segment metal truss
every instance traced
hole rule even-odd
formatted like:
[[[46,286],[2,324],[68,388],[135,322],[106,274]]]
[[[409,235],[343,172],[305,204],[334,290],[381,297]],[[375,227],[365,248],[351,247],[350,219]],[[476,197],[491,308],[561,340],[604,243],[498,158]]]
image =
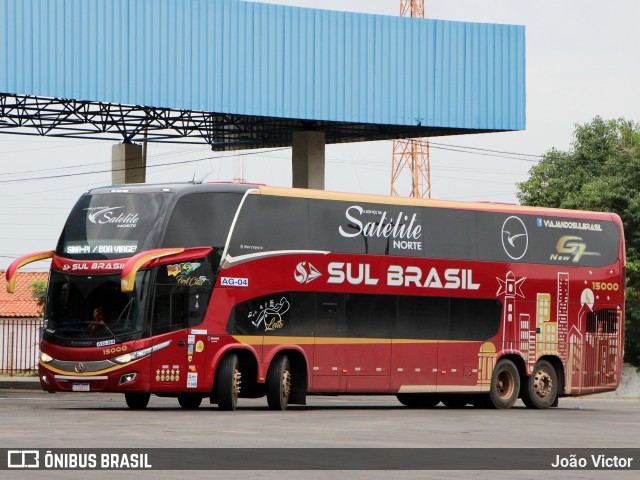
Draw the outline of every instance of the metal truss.
[[[384,125],[304,120],[193,111],[134,105],[128,105],[0,93],[0,133],[94,139],[114,140],[126,143],[147,141],[152,142],[207,144],[215,151],[291,146],[293,132],[313,130],[324,131],[326,144],[392,139],[425,136],[450,135],[473,132],[461,129],[432,128],[419,126]]]

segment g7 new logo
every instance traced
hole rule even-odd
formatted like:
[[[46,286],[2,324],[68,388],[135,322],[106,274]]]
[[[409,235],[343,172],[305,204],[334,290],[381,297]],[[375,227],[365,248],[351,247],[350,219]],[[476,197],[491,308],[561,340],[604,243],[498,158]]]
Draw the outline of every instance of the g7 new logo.
[[[567,256],[563,260],[568,260],[571,258],[572,263],[578,263],[583,256],[600,256],[600,253],[586,251],[587,246],[586,245],[581,237],[573,236],[564,236],[559,239],[556,248],[558,254]],[[553,255],[551,259],[558,259],[562,260],[564,258],[553,258]]]

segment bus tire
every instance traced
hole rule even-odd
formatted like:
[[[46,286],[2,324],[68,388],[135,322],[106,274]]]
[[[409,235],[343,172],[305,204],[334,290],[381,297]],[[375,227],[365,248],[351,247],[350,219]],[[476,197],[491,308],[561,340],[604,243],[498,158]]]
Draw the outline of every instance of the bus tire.
[[[146,408],[149,402],[150,398],[150,394],[148,393],[127,392],[125,395],[126,404],[130,409],[139,410]]]
[[[241,385],[241,373],[239,367],[239,361],[237,355],[232,353],[227,355],[222,359],[218,368],[218,376],[216,388],[216,394],[219,410],[232,411],[236,410],[238,398],[240,393]]]
[[[178,402],[181,407],[185,409],[197,409],[201,405],[202,401],[202,396],[198,394],[180,394],[178,397]]]
[[[287,409],[292,386],[292,376],[289,359],[286,355],[280,355],[274,359],[267,374],[267,401],[270,409],[283,411]]]
[[[397,394],[396,396],[400,403],[410,408],[433,408],[440,403],[440,399],[437,395],[431,394],[409,393],[405,393],[403,394]]]
[[[518,370],[514,363],[508,359],[500,359],[496,365],[493,371],[490,390],[490,399],[495,408],[502,409],[507,409],[512,407],[517,400],[520,392],[520,379]]]
[[[536,364],[532,374],[527,380],[526,388],[523,388],[522,395],[522,400],[528,408],[537,409],[543,409],[550,408],[557,404],[558,394],[558,379],[556,370],[551,363],[545,360],[539,360]]]

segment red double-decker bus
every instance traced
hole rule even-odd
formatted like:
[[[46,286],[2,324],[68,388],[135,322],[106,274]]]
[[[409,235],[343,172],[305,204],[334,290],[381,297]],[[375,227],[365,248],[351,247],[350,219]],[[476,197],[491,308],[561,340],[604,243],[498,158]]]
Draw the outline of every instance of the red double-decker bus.
[[[623,351],[625,260],[622,225],[617,215],[490,204],[432,201],[231,184],[169,184],[165,185],[130,185],[93,189],[81,197],[68,218],[55,251],[21,257],[6,272],[10,291],[18,268],[31,261],[52,256],[39,368],[42,388],[47,391],[123,392],[130,408],[145,408],[151,395],[176,397],[183,408],[197,408],[205,397],[224,410],[235,410],[239,398],[267,397],[269,408],[283,410],[290,404],[305,404],[308,394],[361,394],[394,395],[406,406],[419,407],[476,405],[509,409],[520,397],[529,408],[556,407],[559,397],[615,390],[620,380]]]

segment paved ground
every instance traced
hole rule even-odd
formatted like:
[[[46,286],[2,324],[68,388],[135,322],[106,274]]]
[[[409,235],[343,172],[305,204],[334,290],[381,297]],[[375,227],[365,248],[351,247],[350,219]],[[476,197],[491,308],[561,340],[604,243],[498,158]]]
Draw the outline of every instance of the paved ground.
[[[126,408],[123,396],[107,394],[49,394],[36,390],[0,390],[0,448],[149,448],[154,447],[177,448],[236,448],[263,447],[343,448],[348,452],[349,447],[402,448],[472,448],[485,447],[508,448],[636,448],[640,447],[640,400],[599,399],[592,397],[560,400],[560,408],[534,412],[519,404],[507,411],[438,408],[431,410],[414,410],[401,407],[394,397],[310,397],[308,407],[293,407],[286,412],[272,412],[267,409],[265,399],[241,400],[237,412],[223,412],[208,404],[193,412],[179,408],[175,400],[153,397],[147,411],[132,411]],[[240,472],[154,471],[150,472],[91,472],[91,478],[231,478],[238,479],[311,478],[468,478],[472,475],[475,479],[530,478],[636,478],[638,472],[540,472],[530,471],[509,472],[419,471],[380,472],[246,471]],[[65,479],[86,478],[86,472],[20,472],[12,477],[0,472],[2,478],[40,478]]]

